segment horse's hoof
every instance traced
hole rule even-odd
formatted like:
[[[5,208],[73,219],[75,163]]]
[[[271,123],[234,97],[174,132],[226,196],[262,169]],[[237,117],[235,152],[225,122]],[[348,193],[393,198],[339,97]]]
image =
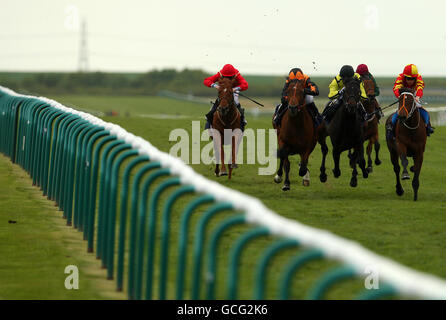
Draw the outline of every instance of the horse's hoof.
[[[398,196],[402,196],[404,193],[404,192],[403,188],[396,188],[396,193]]]
[[[337,178],[341,175],[341,171],[339,170],[334,169],[332,170],[335,178]]]
[[[320,177],[320,181],[323,183],[325,183],[327,180],[327,176],[324,172],[324,174],[322,174],[318,177]]]
[[[410,179],[410,175],[407,173],[403,173],[402,176],[402,178],[400,179],[405,180],[409,180]]]
[[[303,186],[307,187],[310,186],[310,180],[303,180]]]
[[[221,172],[220,171],[219,176],[226,176],[229,174],[226,172]]]
[[[416,172],[414,170],[414,166],[411,166],[410,169],[411,172]]]
[[[366,179],[367,179],[369,174],[368,170],[365,170],[361,173],[363,173],[363,178]]]
[[[350,186],[353,187],[357,187],[357,179],[353,179],[353,177],[350,182]]]
[[[234,169],[238,168],[238,164],[231,164],[231,168]]]
[[[371,167],[367,167],[367,171],[368,173],[372,173],[373,171],[373,167],[369,166]]]
[[[375,163],[376,165],[380,165],[382,163],[380,159],[375,159]]]
[[[274,178],[274,182],[277,183],[281,183],[283,179],[282,180],[282,176],[276,175]]]
[[[302,167],[299,169],[299,176],[302,177],[305,175],[306,175],[307,171],[306,167],[304,170]]]
[[[290,185],[285,185],[282,187],[282,191],[289,191],[290,189]]]

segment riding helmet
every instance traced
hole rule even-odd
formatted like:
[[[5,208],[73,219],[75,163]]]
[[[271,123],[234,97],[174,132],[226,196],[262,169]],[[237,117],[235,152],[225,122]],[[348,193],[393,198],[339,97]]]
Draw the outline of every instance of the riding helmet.
[[[340,73],[341,78],[350,78],[354,76],[354,70],[352,66],[348,65],[345,65],[341,68]]]
[[[220,72],[221,75],[225,77],[231,77],[235,76],[238,72],[231,64],[227,64],[225,65],[224,65]]]
[[[404,76],[410,78],[416,78],[418,75],[418,71],[417,66],[413,64],[408,64],[410,65],[406,65],[403,72]]]

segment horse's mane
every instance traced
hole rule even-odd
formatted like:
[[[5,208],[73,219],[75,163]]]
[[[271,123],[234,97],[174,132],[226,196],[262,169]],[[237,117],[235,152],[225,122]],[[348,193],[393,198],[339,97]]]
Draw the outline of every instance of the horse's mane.
[[[222,77],[218,80],[219,86],[228,87],[232,87],[232,79],[230,78],[224,77]]]

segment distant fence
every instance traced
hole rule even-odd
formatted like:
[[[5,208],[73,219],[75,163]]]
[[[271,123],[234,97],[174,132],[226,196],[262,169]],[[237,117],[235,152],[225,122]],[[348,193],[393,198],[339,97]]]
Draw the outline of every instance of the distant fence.
[[[371,252],[354,242],[343,239],[328,232],[306,226],[278,215],[264,206],[259,200],[222,186],[199,175],[178,159],[159,151],[148,142],[127,132],[118,126],[101,120],[91,115],[71,109],[46,98],[19,95],[4,87],[0,87],[0,151],[25,169],[47,197],[57,203],[68,223],[82,232],[89,252],[95,251],[107,271],[107,279],[116,279],[117,290],[126,289],[129,299],[164,299],[169,298],[216,299],[216,277],[223,264],[228,265],[225,299],[239,298],[239,262],[248,244],[268,236],[272,239],[261,254],[252,271],[255,275],[251,290],[253,299],[262,299],[266,297],[265,284],[269,273],[268,266],[273,258],[286,248],[296,250],[283,267],[275,298],[289,299],[293,276],[305,265],[319,259],[330,259],[341,262],[341,266],[323,273],[308,292],[308,298],[317,299],[324,298],[327,291],[334,285],[351,278],[363,278],[365,268],[372,266],[379,272],[380,289],[358,292],[357,299],[373,299],[391,295],[432,299],[446,299],[446,282],[440,278],[412,270]],[[249,229],[233,240],[224,260],[217,260],[218,245],[226,231],[237,225],[247,225]],[[178,250],[173,264],[168,262],[171,233],[178,234]],[[173,205],[184,195],[195,195],[179,212],[172,212]],[[227,212],[223,220],[214,228],[210,229],[210,221],[219,212]],[[200,217],[193,229],[190,225],[192,215]],[[178,227],[172,228],[172,213],[177,217]],[[187,268],[187,258],[192,259],[191,267]],[[161,254],[155,260],[155,249]],[[168,281],[174,273],[175,280]],[[185,285],[187,278],[191,286]]]

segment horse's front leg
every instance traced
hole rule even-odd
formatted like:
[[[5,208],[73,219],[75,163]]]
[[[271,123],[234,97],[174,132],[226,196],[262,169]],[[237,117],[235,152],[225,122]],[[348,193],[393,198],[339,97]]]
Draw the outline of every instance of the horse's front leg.
[[[232,137],[231,146],[231,160],[229,164],[229,174],[228,179],[231,179],[232,175],[232,171],[234,167],[235,168],[236,164],[235,166],[235,146],[236,144],[235,137]]]
[[[308,167],[308,161],[309,155],[307,151],[304,155],[301,155],[301,161],[299,170],[299,174],[302,178],[303,176],[303,185],[305,186],[309,186],[310,184],[310,179]]]
[[[366,163],[364,157],[364,150],[363,141],[362,141],[359,146],[357,150],[357,154],[356,163],[360,165],[359,166],[361,169],[363,176],[363,178],[368,178],[368,171],[366,168]],[[355,150],[356,152],[356,149]]]
[[[375,163],[376,165],[380,165],[382,163],[380,159],[379,158],[380,144],[378,140],[378,135],[377,133],[374,145],[375,153]]]
[[[221,176],[225,176],[229,174],[227,173],[224,161],[224,145],[222,142],[220,149],[221,165],[221,171],[219,175]]]
[[[419,177],[422,165],[423,159],[423,153],[422,153],[419,155],[414,156],[414,167],[413,165],[414,176],[412,181],[412,185],[414,193],[414,201],[417,201],[418,196],[419,182]]]
[[[367,159],[367,171],[370,173],[374,172],[373,171],[373,164],[371,156],[372,151],[372,147],[373,147],[375,140],[374,142],[374,137],[372,137],[368,140],[368,144],[366,149]]]
[[[404,190],[402,187],[400,180],[400,167],[399,162],[398,155],[397,151],[393,149],[393,150],[389,148],[391,159],[391,163],[392,161],[394,171],[396,178],[396,192],[398,196],[402,196],[404,194]]]
[[[332,153],[334,162],[334,166],[333,173],[335,178],[337,178],[341,175],[340,166],[339,168],[340,155],[340,151],[336,149],[333,149]]]
[[[284,159],[285,178],[284,184],[282,188],[283,191],[287,191],[290,190],[290,182],[289,177],[290,167],[290,163],[287,155]]]
[[[407,170],[408,163],[408,159],[407,158],[406,153],[405,153],[401,155],[401,163],[403,167],[402,180],[409,180],[410,178],[410,176]]]
[[[280,158],[280,161],[278,170],[276,176],[274,178],[274,182],[277,183],[281,183],[283,179],[282,180],[283,170],[283,166],[284,162],[283,158]]]
[[[322,159],[320,170],[320,181],[323,183],[327,181],[326,167],[325,166],[326,157],[328,153],[328,148],[327,146],[325,137],[320,139],[319,144],[321,145]]]

